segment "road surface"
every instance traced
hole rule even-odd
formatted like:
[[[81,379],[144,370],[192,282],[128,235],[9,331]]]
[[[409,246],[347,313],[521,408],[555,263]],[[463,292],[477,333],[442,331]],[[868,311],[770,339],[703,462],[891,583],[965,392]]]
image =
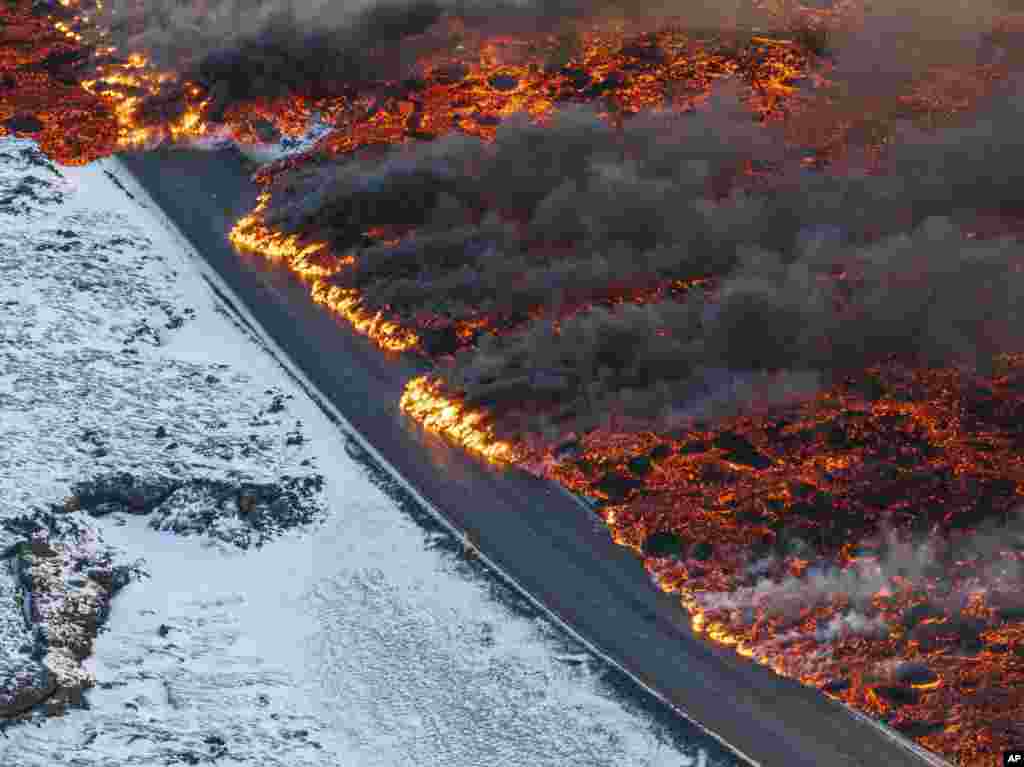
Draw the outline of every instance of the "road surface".
[[[637,557],[612,541],[602,522],[556,486],[519,470],[490,467],[423,430],[399,411],[398,403],[406,380],[420,372],[413,362],[387,355],[308,298],[308,290],[282,268],[270,266],[262,258],[237,254],[225,236],[236,219],[253,208],[257,192],[238,152],[153,151],[119,158],[262,326],[264,331],[376,451],[425,499],[459,529],[469,530],[481,552],[560,620],[636,679],[751,762],[769,767],[917,767],[934,762],[837,702],[692,634],[686,612],[675,599],[654,589]]]

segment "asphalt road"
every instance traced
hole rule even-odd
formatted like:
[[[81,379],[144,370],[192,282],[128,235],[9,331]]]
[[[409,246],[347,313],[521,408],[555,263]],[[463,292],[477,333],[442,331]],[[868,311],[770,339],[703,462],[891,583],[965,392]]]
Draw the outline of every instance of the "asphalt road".
[[[637,558],[612,542],[601,521],[552,484],[518,470],[494,469],[422,430],[399,411],[398,404],[405,382],[418,371],[411,362],[387,356],[308,298],[307,290],[284,270],[236,253],[225,236],[234,221],[252,208],[257,193],[237,152],[162,151],[119,158],[221,277],[267,333],[346,418],[410,485],[459,528],[472,530],[481,551],[552,612],[637,679],[755,763],[772,767],[922,767],[926,759],[834,701],[692,634],[688,616],[675,599],[655,590]]]

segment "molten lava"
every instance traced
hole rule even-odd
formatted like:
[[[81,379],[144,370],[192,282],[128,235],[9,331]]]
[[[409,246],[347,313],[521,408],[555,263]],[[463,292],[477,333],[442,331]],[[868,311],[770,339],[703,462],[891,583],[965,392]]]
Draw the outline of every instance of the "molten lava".
[[[510,463],[517,460],[517,452],[509,443],[495,439],[492,430],[487,424],[487,415],[484,411],[468,409],[456,400],[446,397],[442,392],[439,384],[424,377],[418,377],[408,383],[400,402],[401,409],[419,422],[428,430],[456,441],[467,449],[495,462]]]

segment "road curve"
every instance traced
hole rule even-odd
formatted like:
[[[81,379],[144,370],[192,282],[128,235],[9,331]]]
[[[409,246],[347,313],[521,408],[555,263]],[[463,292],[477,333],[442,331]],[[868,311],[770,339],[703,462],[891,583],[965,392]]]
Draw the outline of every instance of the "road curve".
[[[162,150],[121,156],[120,161],[213,268],[269,336],[346,419],[413,488],[456,527],[471,530],[481,551],[531,596],[602,653],[751,763],[769,767],[919,767],[943,763],[826,697],[692,634],[688,616],[677,600],[654,589],[637,557],[612,542],[602,522],[554,485],[520,471],[490,467],[419,428],[398,410],[404,383],[419,371],[407,360],[390,358],[308,298],[308,292],[294,277],[256,257],[238,256],[225,236],[236,219],[253,208],[257,193],[240,156],[233,150],[210,152]]]

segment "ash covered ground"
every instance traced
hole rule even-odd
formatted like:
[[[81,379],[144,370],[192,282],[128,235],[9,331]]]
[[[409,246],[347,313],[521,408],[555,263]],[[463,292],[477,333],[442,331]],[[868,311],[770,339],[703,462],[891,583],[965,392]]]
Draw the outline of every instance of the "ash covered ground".
[[[256,336],[212,293],[195,257],[113,160],[73,170],[55,166],[25,140],[0,142],[0,269],[3,281],[0,333],[0,685],[0,762],[21,767],[58,764],[469,765],[731,765],[712,745],[619,692],[621,681],[463,557],[459,544],[407,508],[395,486],[313,403]]]

